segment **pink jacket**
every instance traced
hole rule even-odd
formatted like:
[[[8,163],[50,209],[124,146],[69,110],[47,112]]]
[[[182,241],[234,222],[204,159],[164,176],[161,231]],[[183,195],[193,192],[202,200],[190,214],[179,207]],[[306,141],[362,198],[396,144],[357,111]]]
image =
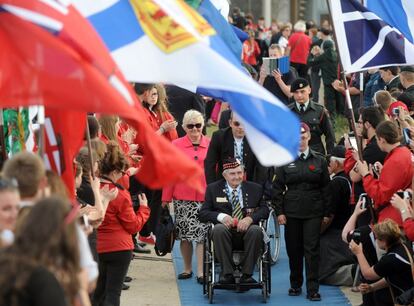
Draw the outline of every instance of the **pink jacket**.
[[[172,186],[164,187],[162,195],[162,202],[169,202],[174,199],[179,200],[193,201],[204,202],[205,191],[206,187],[206,180],[204,175],[201,183],[204,191],[200,193],[185,184],[181,183]],[[172,144],[176,146],[184,152],[189,158],[193,159],[197,163],[204,169],[204,161],[206,157],[210,139],[204,136],[201,138],[199,147],[194,147],[191,141],[188,136],[184,136],[173,141]]]

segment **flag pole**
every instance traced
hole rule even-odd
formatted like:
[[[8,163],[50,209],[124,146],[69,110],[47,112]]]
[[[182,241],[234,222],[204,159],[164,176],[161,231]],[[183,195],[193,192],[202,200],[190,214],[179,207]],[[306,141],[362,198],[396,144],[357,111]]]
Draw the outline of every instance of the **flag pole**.
[[[40,156],[42,159],[44,158],[45,150],[45,109],[44,105],[39,105],[38,114],[39,134],[39,150],[38,152]]]
[[[93,170],[94,169],[94,165],[92,153],[92,149],[91,142],[89,126],[88,119],[88,114],[86,114],[86,132],[85,130],[87,145],[89,158],[91,173],[92,179],[95,179],[95,174]]]
[[[3,108],[0,108],[0,126],[1,132],[0,137],[1,155],[2,159],[1,164],[3,164],[7,159],[8,158],[6,148],[6,144],[4,132],[4,121],[3,112]]]
[[[360,94],[360,101],[359,106],[360,108],[363,107],[364,103],[364,73],[362,72],[360,72],[360,82],[359,86]],[[364,5],[364,0],[361,0],[361,5],[365,6]],[[364,30],[363,32],[363,36],[365,34]]]
[[[357,141],[357,146],[359,159],[362,161],[363,160],[362,153],[362,141],[356,132],[356,126],[355,117],[353,112],[353,108],[350,95],[348,83],[346,77],[346,73],[343,68],[342,58],[341,55],[340,48],[337,48],[338,53],[339,55],[340,65],[342,68],[342,76],[345,89],[345,98],[348,109],[350,116],[350,123],[352,131],[353,131]],[[331,7],[330,0],[326,0],[328,7],[330,21],[333,28],[334,32],[335,35],[333,36],[336,46],[339,46],[337,39],[336,31],[334,23],[332,19],[332,11]]]

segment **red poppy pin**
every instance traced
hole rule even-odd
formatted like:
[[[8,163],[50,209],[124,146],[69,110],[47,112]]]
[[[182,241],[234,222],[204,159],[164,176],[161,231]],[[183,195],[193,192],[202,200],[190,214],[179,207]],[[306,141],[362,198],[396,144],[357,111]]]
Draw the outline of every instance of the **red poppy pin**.
[[[313,172],[314,170],[315,172],[316,167],[312,164],[310,165],[309,166],[309,170]]]

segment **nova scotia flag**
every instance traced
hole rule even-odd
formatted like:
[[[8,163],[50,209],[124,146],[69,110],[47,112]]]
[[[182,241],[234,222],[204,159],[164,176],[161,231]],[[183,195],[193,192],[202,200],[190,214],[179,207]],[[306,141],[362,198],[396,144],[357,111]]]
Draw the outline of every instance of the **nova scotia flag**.
[[[349,73],[387,66],[398,65],[410,65],[414,64],[414,52],[413,37],[410,30],[410,20],[404,12],[401,2],[409,2],[404,0],[369,0],[368,5],[375,6],[375,12],[369,10],[357,1],[353,0],[329,0],[331,8],[332,17],[338,42],[338,49],[340,53],[344,71]],[[390,4],[398,1],[401,5],[397,8]],[[396,18],[391,18],[395,12],[399,12],[400,17]],[[377,11],[383,16],[390,15],[386,18],[382,19],[376,12]],[[404,13],[404,19],[401,17]]]
[[[296,159],[300,136],[299,119],[275,97],[242,71],[239,58],[234,55],[209,23],[182,0],[74,0],[74,4],[90,21],[109,49],[111,54],[126,77],[130,81],[148,83],[168,83],[177,85],[208,96],[219,98],[230,103],[233,109],[245,126],[247,138],[260,162],[265,166],[286,164]]]

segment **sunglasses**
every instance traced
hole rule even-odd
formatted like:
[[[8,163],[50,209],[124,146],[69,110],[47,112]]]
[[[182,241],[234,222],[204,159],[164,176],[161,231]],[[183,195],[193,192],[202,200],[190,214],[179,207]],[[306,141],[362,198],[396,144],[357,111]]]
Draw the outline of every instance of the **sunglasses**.
[[[242,124],[241,123],[237,121],[234,121],[232,122],[234,126],[238,127]]]
[[[4,179],[0,179],[0,190],[9,189],[9,188],[14,189],[18,188],[18,184],[16,179],[12,178],[13,179],[8,179],[2,178]]]
[[[199,129],[203,126],[202,125],[201,123],[197,123],[195,124],[187,124],[186,127],[191,130],[192,129],[195,127],[198,129]]]

